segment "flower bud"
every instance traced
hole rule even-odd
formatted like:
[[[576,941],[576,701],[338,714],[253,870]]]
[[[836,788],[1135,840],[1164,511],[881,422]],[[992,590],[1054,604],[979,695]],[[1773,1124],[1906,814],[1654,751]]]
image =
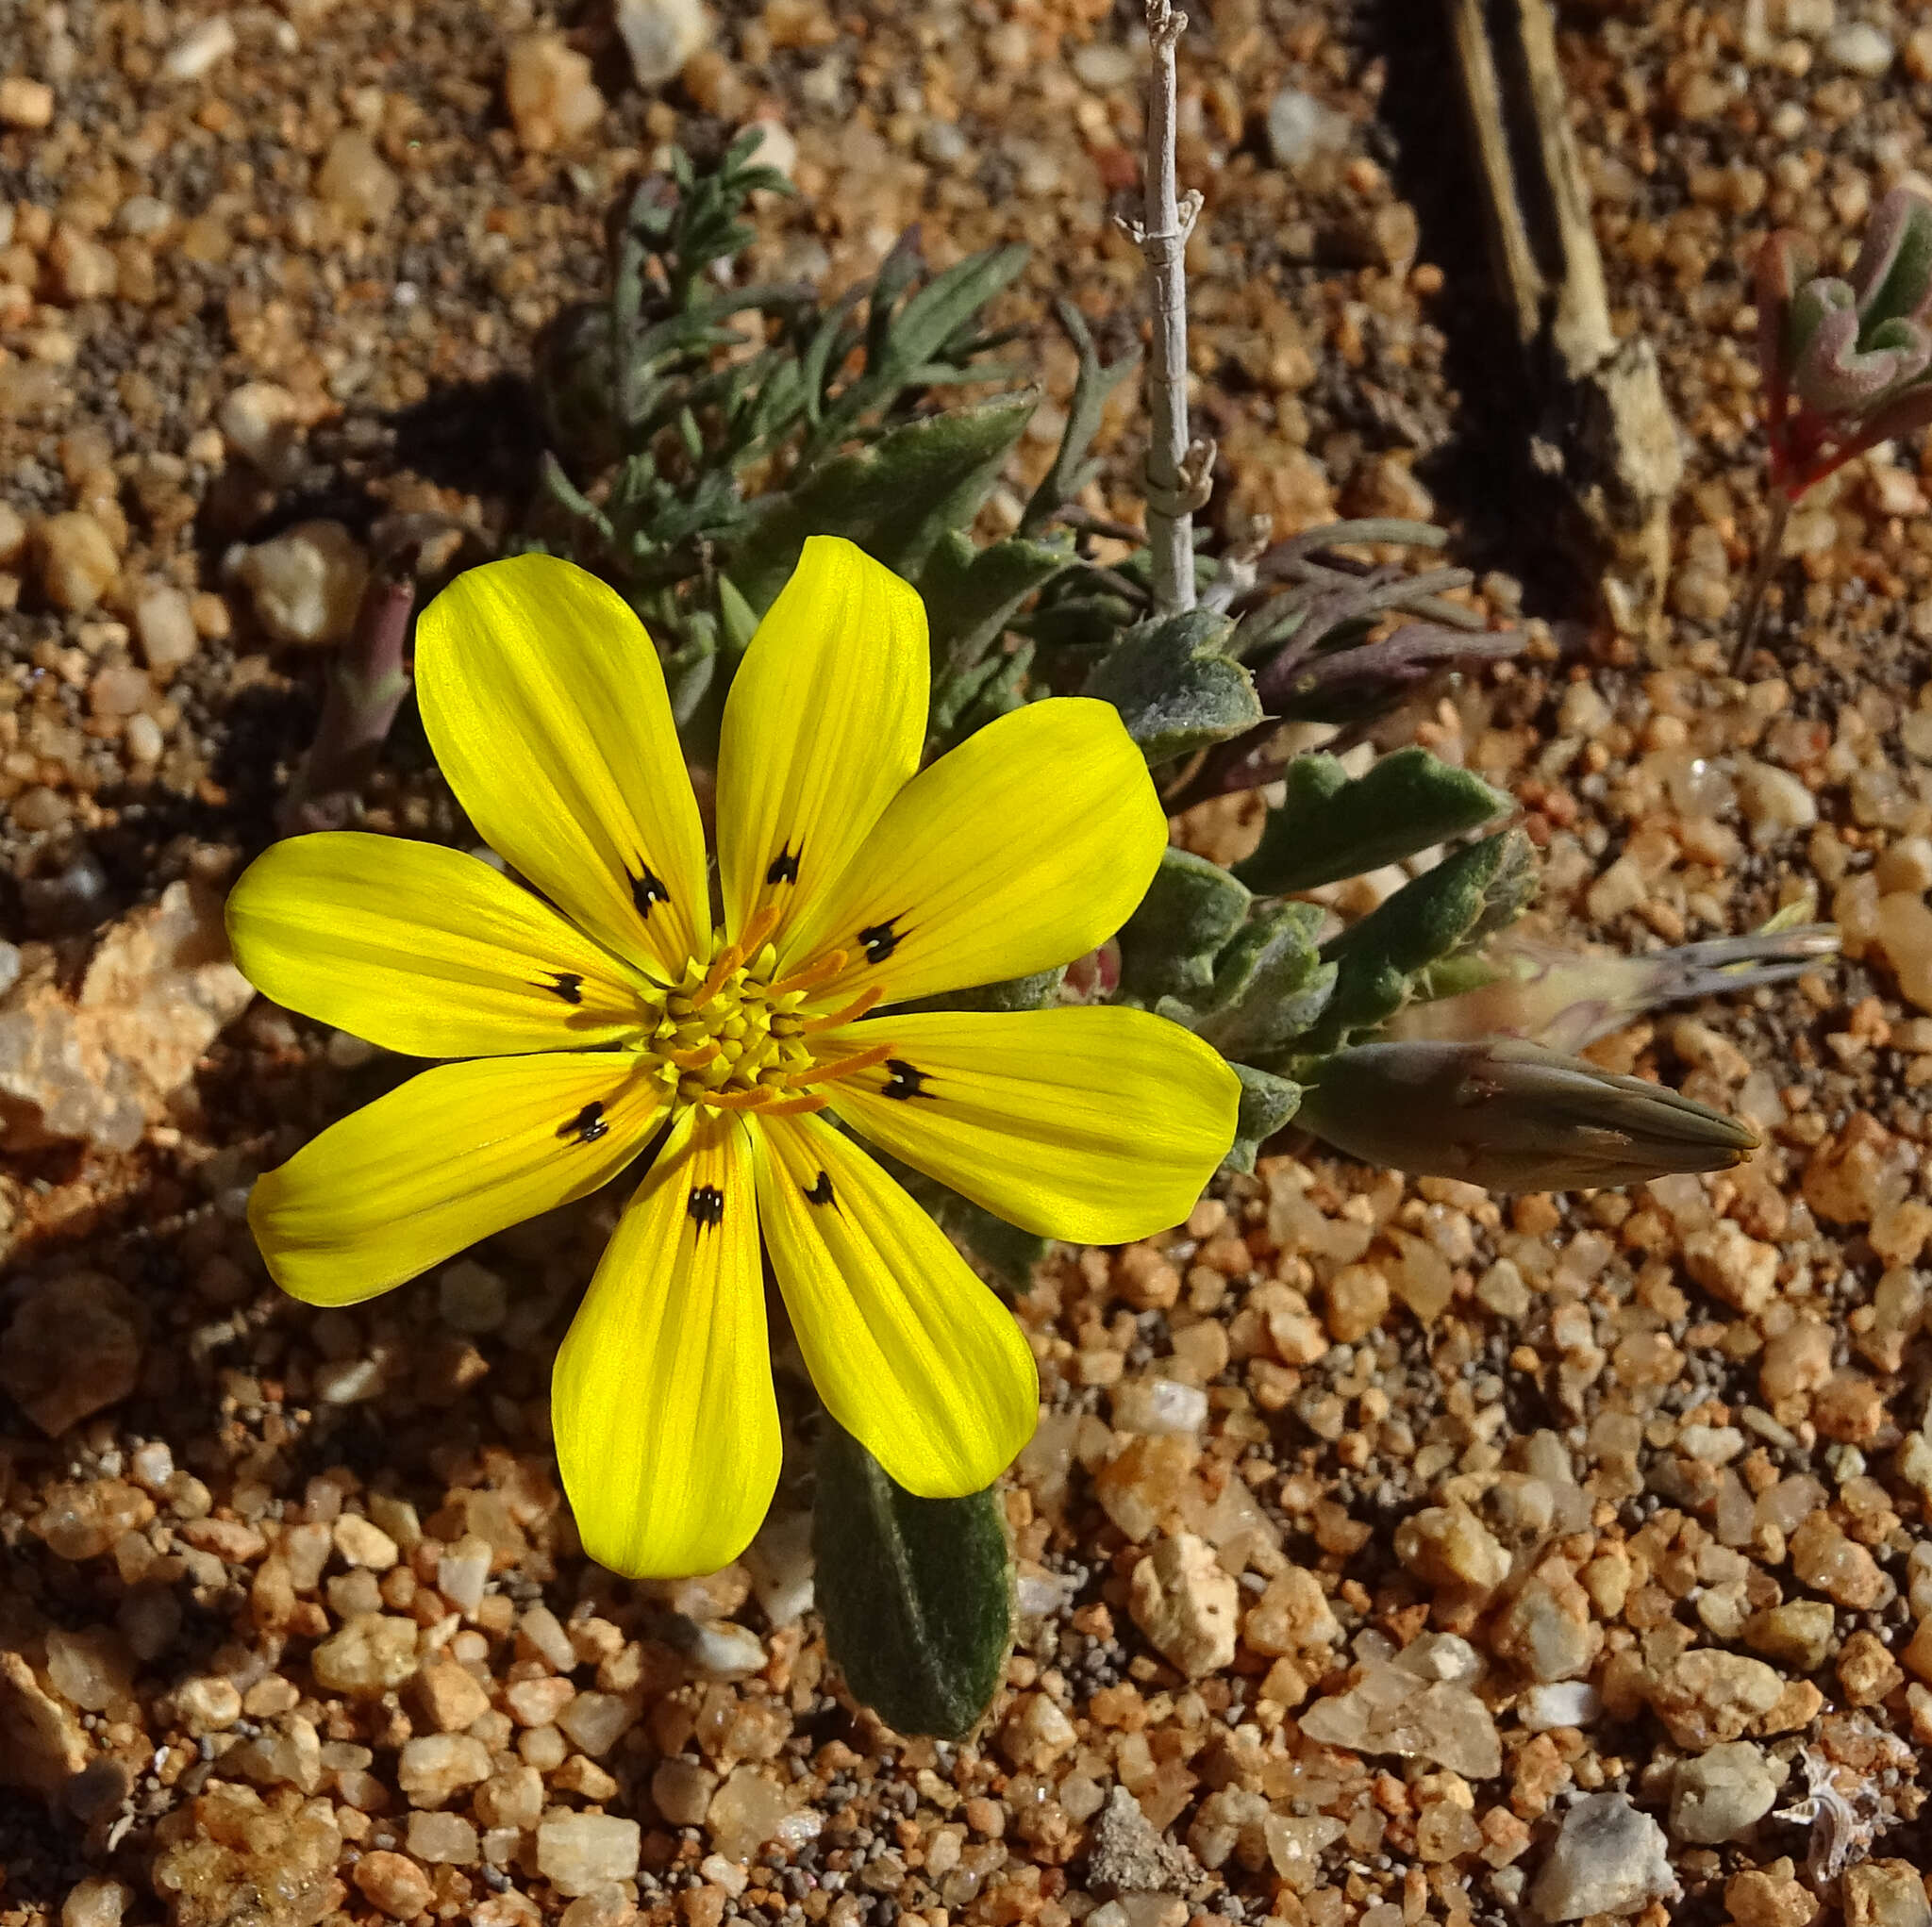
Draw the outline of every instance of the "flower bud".
[[[1415,1175],[1454,1178],[1502,1192],[1585,1189],[1630,1185],[1664,1175],[1728,1170],[1757,1149],[1759,1141],[1749,1127],[1656,1084],[1606,1072],[1591,1063],[1513,1038],[1493,1038],[1472,1042],[1377,1042],[1343,1051],[1321,1066],[1318,1082],[1306,1089],[1296,1121],[1325,1142],[1357,1158]]]

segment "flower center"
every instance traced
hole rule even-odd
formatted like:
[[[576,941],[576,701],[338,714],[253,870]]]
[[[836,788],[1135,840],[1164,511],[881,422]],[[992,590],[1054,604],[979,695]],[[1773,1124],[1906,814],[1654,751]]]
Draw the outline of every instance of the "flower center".
[[[836,1010],[817,1009],[813,998],[843,970],[847,956],[836,951],[802,969],[775,978],[776,951],[766,939],[778,919],[774,906],[757,915],[740,940],[727,944],[720,932],[708,960],[689,959],[681,979],[662,992],[658,1022],[640,1039],[642,1053],[656,1059],[667,1100],[676,1105],[702,1104],[783,1115],[821,1110],[829,1100],[814,1087],[886,1060],[892,1046],[884,1042],[858,1052],[826,1035],[864,1014],[878,998],[874,989]]]

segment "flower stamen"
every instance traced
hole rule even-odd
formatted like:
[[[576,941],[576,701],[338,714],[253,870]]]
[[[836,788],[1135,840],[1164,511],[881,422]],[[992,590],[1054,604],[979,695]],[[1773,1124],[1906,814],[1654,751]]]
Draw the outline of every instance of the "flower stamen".
[[[836,978],[844,969],[848,960],[848,952],[835,949],[824,954],[811,963],[768,986],[767,995],[774,999],[809,988]]]
[[[797,1035],[809,1035],[833,1029],[862,1017],[879,1002],[883,994],[881,986],[870,986],[841,1010],[800,1022],[797,1026]]]

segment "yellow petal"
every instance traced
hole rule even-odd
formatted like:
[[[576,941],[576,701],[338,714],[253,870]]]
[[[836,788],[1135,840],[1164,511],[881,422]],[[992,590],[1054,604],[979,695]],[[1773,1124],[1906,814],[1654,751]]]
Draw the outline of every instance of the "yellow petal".
[[[929,674],[927,628],[923,604],[909,586],[842,538],[814,537],[806,541],[797,568],[758,629],[731,685],[723,719],[718,808],[720,868],[726,929],[736,933],[768,902],[779,906],[781,935],[801,905],[832,883],[887,805],[917,770],[926,725]]]
[[[1073,961],[1116,932],[1143,897],[1167,841],[1166,822],[1143,761],[1111,705],[1085,698],[1044,699],[994,721],[912,780],[891,804],[841,878],[808,905],[782,950],[782,963],[795,966],[830,948],[844,950],[853,960],[829,991],[843,997],[877,983],[887,1002],[920,998],[1041,971]]]
[[[645,1022],[637,985],[628,970],[543,902],[478,858],[441,846],[360,833],[330,831],[275,843],[246,870],[228,899],[225,920],[237,964],[255,986],[278,1003],[391,1050],[421,1056],[449,1057],[570,1049],[615,1041]]]
[[[391,1288],[479,1239],[595,1190],[639,1155],[662,1118],[656,1081],[639,1074],[625,1055],[588,1052],[528,1057],[498,1057],[432,1068],[329,1128],[288,1161],[257,1180],[250,1199],[249,1221],[273,1277],[284,1290],[308,1303],[337,1305],[358,1303]]]
[[[1231,1143],[1240,1098],[1240,1080],[1216,1051],[1178,1025],[1150,1013],[1122,1008],[1060,1007],[1022,1013],[929,1012],[891,1016],[851,1026],[835,1040],[869,1047],[890,1040],[894,1055],[886,1063],[824,1087],[838,1113],[882,1148],[1011,1222],[1041,1235],[1093,1244],[1141,1238],[1185,1221]]]
[[[425,729],[442,772],[485,840],[608,949],[670,980],[692,955],[708,957],[710,930],[703,829],[669,706],[661,666],[641,622],[611,588],[558,557],[525,556],[467,570],[431,603],[418,624],[416,672]]]
[[[864,1152],[818,1117],[755,1118],[760,1221],[777,1278],[812,1380],[833,1419],[862,1442],[896,1482],[920,1497],[960,1497],[991,1485],[1032,1435],[1038,1417],[1038,1380],[1032,1354],[1011,1314],[971,1271],[931,1220]]]
[[[781,1447],[769,1353],[751,1156],[742,1121],[731,1113],[687,1111],[628,1206],[556,1361],[552,1413],[560,1471],[588,1553],[608,1568],[632,1577],[675,1577],[713,1571],[736,1559],[762,1522],[777,1480]]]

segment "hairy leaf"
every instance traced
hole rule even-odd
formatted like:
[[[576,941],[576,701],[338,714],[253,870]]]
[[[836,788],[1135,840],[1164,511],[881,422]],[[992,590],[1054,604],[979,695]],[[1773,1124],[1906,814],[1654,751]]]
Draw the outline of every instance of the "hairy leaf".
[[[1249,673],[1225,651],[1234,627],[1226,617],[1200,608],[1130,629],[1089,674],[1084,692],[1113,703],[1150,765],[1157,765],[1237,735],[1261,723],[1263,712]]]
[[[817,1596],[829,1649],[855,1694],[900,1734],[958,1740],[974,1727],[999,1686],[1012,1641],[1013,1564],[997,1487],[959,1500],[917,1499],[894,1484],[868,1452],[826,1417],[820,1441],[813,1536]]]
[[[1231,1064],[1241,1085],[1234,1141],[1222,1168],[1242,1173],[1252,1173],[1260,1146],[1293,1120],[1302,1103],[1303,1086],[1243,1063]]]
[[[1473,829],[1513,807],[1510,799],[1470,772],[1445,764],[1417,746],[1385,756],[1359,778],[1348,779],[1337,758],[1320,755],[1299,757],[1285,772],[1285,803],[1269,812],[1258,847],[1235,872],[1251,889],[1269,894],[1296,892],[1378,869]]]
[[[1153,1006],[1164,997],[1191,998],[1212,985],[1215,957],[1244,921],[1252,897],[1246,888],[1216,864],[1192,854],[1169,847],[1141,905],[1118,935],[1121,956],[1120,992],[1124,1001]]]

